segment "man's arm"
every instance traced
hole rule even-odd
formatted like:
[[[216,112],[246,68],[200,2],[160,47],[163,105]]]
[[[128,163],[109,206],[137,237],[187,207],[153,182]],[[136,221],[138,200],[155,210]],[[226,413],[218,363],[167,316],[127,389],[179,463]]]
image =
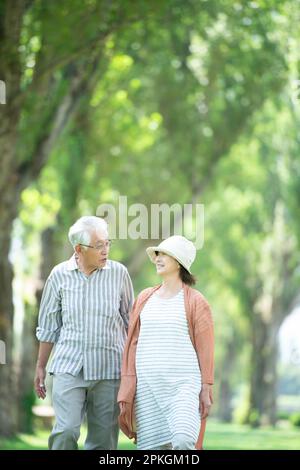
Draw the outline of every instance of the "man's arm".
[[[134,293],[131,279],[127,270],[127,268],[124,276],[121,296],[120,307],[120,313],[123,319],[125,326],[126,330],[128,330],[129,318],[129,314],[132,308],[134,300]]]
[[[40,342],[37,362],[34,383],[34,387],[38,397],[44,399],[46,396],[45,377],[46,379],[46,366],[54,344],[47,342]]]
[[[34,387],[38,397],[44,399],[46,395],[45,381],[46,373],[46,366],[54,344],[56,343],[59,337],[62,324],[61,309],[61,301],[59,291],[59,284],[51,274],[46,283],[43,292],[40,307],[38,325],[36,332],[37,339],[41,342],[40,343],[34,382]]]

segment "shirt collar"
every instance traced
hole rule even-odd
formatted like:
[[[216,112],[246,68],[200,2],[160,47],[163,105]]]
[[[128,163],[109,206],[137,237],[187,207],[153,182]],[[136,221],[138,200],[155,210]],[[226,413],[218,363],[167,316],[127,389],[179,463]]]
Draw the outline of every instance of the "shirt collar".
[[[78,266],[75,258],[75,254],[73,254],[69,260],[67,262],[67,270],[70,271],[78,269]],[[102,268],[97,269],[99,270],[106,270],[110,269],[110,260],[107,260],[106,265]]]

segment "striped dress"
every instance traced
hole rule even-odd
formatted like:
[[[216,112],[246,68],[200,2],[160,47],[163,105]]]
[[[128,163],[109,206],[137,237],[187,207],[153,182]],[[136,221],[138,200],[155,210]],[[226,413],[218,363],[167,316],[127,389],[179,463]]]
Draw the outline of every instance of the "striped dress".
[[[135,407],[137,427],[137,448],[144,450],[171,443],[174,433],[183,433],[197,441],[200,426],[199,397],[201,389],[201,376],[197,356],[190,339],[184,303],[183,289],[178,294],[169,299],[162,299],[155,292],[148,300],[141,313],[140,318],[141,323],[136,355],[137,385]]]

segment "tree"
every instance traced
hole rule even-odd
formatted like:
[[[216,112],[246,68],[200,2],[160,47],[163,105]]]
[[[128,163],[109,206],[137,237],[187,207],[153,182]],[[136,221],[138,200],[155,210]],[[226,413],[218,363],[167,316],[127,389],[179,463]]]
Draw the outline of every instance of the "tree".
[[[279,329],[285,317],[290,313],[293,302],[298,293],[299,277],[298,270],[300,251],[295,232],[290,221],[295,220],[292,213],[296,206],[298,191],[292,182],[287,184],[286,175],[291,174],[291,167],[298,168],[299,163],[293,138],[290,140],[292,147],[287,146],[283,137],[289,133],[293,134],[296,128],[286,106],[286,93],[281,94],[281,107],[277,108],[269,102],[260,116],[256,115],[256,123],[253,134],[243,138],[233,151],[229,159],[220,166],[217,176],[218,185],[214,189],[214,200],[211,210],[208,203],[209,219],[217,236],[213,242],[212,252],[217,251],[224,284],[238,297],[241,308],[241,314],[247,319],[249,327],[249,336],[245,338],[251,346],[248,372],[250,384],[248,421],[253,425],[267,424],[275,424],[277,418],[276,409],[277,387],[277,338]],[[247,153],[248,161],[241,161],[239,155]],[[217,261],[212,258],[212,264]]]
[[[0,435],[10,435],[15,431],[17,419],[12,412],[15,392],[12,363],[12,329],[13,319],[12,286],[13,272],[8,258],[13,222],[17,215],[21,191],[38,177],[51,152],[56,145],[66,124],[71,118],[85,93],[93,88],[106,64],[105,55],[105,45],[111,35],[115,34],[127,25],[137,20],[139,14],[145,14],[147,7],[143,3],[116,1],[112,2],[100,1],[94,2],[70,1],[66,0],[49,2],[18,0],[14,2],[3,0],[0,3],[0,60],[1,66],[0,75],[6,84],[7,96],[7,104],[1,107],[0,136],[0,145],[2,152],[0,171],[0,245],[1,249],[0,276],[1,293],[0,298],[0,336],[6,343],[8,367],[1,367],[0,390],[1,398],[0,409]]]
[[[100,133],[94,140],[105,152],[109,149],[112,130],[125,149],[119,161],[104,158],[109,187],[126,192],[129,184],[133,189],[130,196],[133,201],[139,198],[149,206],[152,202],[195,202],[214,179],[214,174],[220,162],[250,125],[252,116],[268,98],[275,96],[282,87],[286,77],[284,54],[278,36],[270,34],[277,28],[275,11],[279,17],[285,2],[261,1],[257,10],[255,1],[232,10],[232,1],[218,2],[168,0],[162,3],[137,1],[95,1],[67,0],[48,2],[18,0],[13,4],[8,0],[1,0],[0,5],[0,75],[7,85],[7,105],[1,106],[0,143],[3,153],[0,165],[0,337],[6,341],[8,361],[12,366],[12,271],[8,258],[13,222],[18,213],[20,196],[23,190],[37,180],[51,153],[60,146],[64,131],[85,98],[91,95],[96,103],[95,114],[86,104],[84,108],[93,117],[106,111],[106,136]],[[133,65],[128,76],[134,86],[127,86],[128,103],[132,103],[133,125],[125,126],[129,116],[125,109],[118,109],[123,93],[116,93],[118,99],[113,105],[106,93],[110,89],[109,74],[114,61],[118,56],[129,57]],[[0,435],[14,433],[16,420],[11,412],[14,393],[12,367],[5,367],[0,370],[0,393],[3,398],[0,404]],[[137,273],[144,259],[139,250],[129,245],[124,256],[127,262],[132,258],[131,273]],[[155,137],[144,131],[145,140],[140,142],[139,130],[147,128],[147,122],[159,123],[159,131]],[[95,175],[102,179],[98,158],[93,162],[89,159],[88,171],[82,170],[88,178],[95,168]],[[88,193],[89,205],[96,201],[86,186],[81,193]],[[99,90],[100,100],[92,94]],[[124,88],[116,79],[116,88]],[[156,177],[156,185],[151,184]]]

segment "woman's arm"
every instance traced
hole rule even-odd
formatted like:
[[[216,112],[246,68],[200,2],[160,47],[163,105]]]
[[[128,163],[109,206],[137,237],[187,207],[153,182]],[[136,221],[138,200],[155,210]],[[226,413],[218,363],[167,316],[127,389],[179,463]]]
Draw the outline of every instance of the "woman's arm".
[[[209,384],[203,384],[202,387],[200,394],[199,400],[200,402],[199,407],[201,418],[202,419],[206,419],[209,414],[211,406],[212,406],[213,402],[213,398],[212,389],[213,385]]]
[[[208,302],[203,298],[198,297],[194,320],[194,334],[195,346],[201,371],[202,385],[200,396],[200,408],[201,418],[204,419],[209,415],[210,408],[213,403],[213,397],[212,388],[214,381],[214,333],[212,313]]]

